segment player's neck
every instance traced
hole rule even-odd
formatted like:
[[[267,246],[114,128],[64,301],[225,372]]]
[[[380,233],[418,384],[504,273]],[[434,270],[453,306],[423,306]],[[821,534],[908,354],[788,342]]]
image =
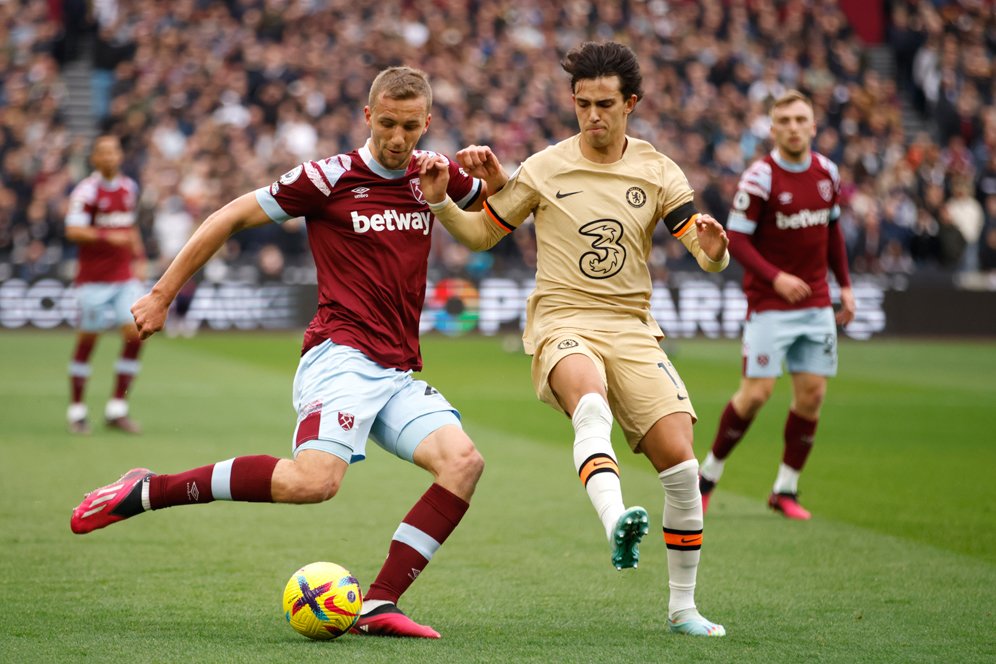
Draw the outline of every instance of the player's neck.
[[[592,146],[582,137],[580,144],[580,148],[582,156],[589,161],[602,164],[609,164],[621,160],[628,144],[628,140],[624,134],[621,140],[603,148],[597,148]]]

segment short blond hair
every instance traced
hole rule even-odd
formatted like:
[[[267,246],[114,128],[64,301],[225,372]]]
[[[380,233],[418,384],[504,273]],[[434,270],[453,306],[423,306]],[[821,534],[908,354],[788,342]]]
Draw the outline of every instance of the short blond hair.
[[[432,106],[432,91],[428,80],[428,76],[424,71],[406,66],[397,66],[385,69],[378,74],[371,85],[369,93],[368,103],[371,109],[382,94],[390,99],[399,100],[404,100],[422,97],[426,100],[428,110]]]
[[[810,98],[798,90],[792,89],[785,92],[773,101],[769,110],[769,115],[772,117],[776,109],[786,106],[799,100],[809,106],[811,110],[815,110],[812,102]]]

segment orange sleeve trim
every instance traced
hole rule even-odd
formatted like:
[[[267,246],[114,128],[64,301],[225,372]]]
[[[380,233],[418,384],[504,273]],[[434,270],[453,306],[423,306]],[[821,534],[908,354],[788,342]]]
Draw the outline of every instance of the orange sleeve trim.
[[[510,233],[515,230],[516,227],[509,224],[502,219],[485,200],[483,208],[488,219],[506,233]]]
[[[579,470],[579,474],[582,484],[586,486],[588,481],[593,475],[604,472],[610,472],[618,476],[619,474],[619,468],[615,460],[604,454],[596,454],[585,461],[581,466]]]
[[[676,239],[680,239],[690,230],[695,226],[695,220],[699,217],[699,213],[695,213],[675,228],[672,234]]]

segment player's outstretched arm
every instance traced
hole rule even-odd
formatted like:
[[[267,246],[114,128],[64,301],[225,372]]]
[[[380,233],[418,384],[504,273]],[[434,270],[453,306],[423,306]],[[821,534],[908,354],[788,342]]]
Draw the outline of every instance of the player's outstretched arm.
[[[452,236],[465,246],[474,251],[481,251],[491,248],[508,233],[489,220],[485,211],[469,212],[460,209],[449,197],[446,191],[449,180],[448,161],[442,156],[423,156],[419,161],[419,168],[421,188],[432,212]]]
[[[254,192],[250,192],[232,201],[212,214],[204,221],[187,242],[149,293],[138,300],[131,309],[142,340],[146,339],[163,328],[169,307],[182,286],[220,249],[231,235],[241,230],[265,224],[270,220],[256,200]]]

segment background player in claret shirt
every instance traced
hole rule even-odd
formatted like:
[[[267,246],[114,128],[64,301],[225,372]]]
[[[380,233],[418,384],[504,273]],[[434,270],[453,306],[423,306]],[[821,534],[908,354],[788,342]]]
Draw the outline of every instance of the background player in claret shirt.
[[[114,326],[120,327],[123,340],[121,354],[116,364],[116,381],[112,397],[105,406],[105,421],[108,426],[131,433],[139,433],[139,426],[130,418],[127,399],[129,388],[139,368],[138,358],[142,343],[129,309],[142,294],[142,286],[137,277],[144,277],[145,254],[140,232],[135,224],[138,184],[120,172],[123,156],[118,137],[103,134],[95,139],[91,156],[95,171],[79,183],[71,193],[66,221],[66,239],[79,245],[76,289],[80,312],[76,344],[69,369],[71,389],[71,398],[67,413],[69,431],[81,434],[89,434],[88,409],[84,401],[85,386],[91,373],[90,358],[100,332]]]
[[[632,50],[618,43],[586,43],[568,53],[563,65],[569,75],[580,133],[527,159],[500,191],[487,200],[484,214],[466,214],[445,197],[444,185],[450,171],[444,159],[424,158],[422,185],[433,210],[451,233],[472,249],[487,249],[534,214],[538,252],[536,287],[528,302],[525,348],[533,357],[533,381],[539,398],[571,418],[575,434],[573,452],[574,465],[612,545],[612,564],[618,568],[637,567],[639,542],[648,529],[648,515],[643,507],[624,507],[617,461],[609,438],[614,414],[634,452],[645,454],[658,473],[665,492],[663,534],[667,548],[670,591],[668,621],[673,632],[705,636],[724,636],[725,629],[699,615],[693,597],[702,540],[702,515],[692,431],[695,414],[684,385],[659,343],[663,333],[650,314],[651,279],[647,265],[653,231],[660,219],[708,272],[721,271],[729,261],[725,231],[715,219],[697,213],[689,184],[679,167],[647,142],[626,136],[627,120],[642,95],[640,69]],[[503,169],[488,147],[472,146],[456,155],[467,171],[480,177],[497,177]]]
[[[727,225],[731,253],[744,267],[743,286],[749,306],[743,337],[743,375],[739,388],[723,411],[711,451],[702,464],[700,484],[704,505],[722,474],[726,458],[747,431],[754,418],[772,394],[776,378],[781,375],[783,360],[792,376],[792,400],[785,425],[783,457],[768,505],[791,519],[809,519],[811,514],[798,503],[798,478],[810,453],[829,377],[837,370],[836,323],[847,324],[854,318],[855,304],[850,284],[845,247],[838,220],[839,177],[836,165],[824,156],[809,149],[816,132],[812,102],[798,91],[790,91],[775,101],[771,110],[771,135],[776,148],[764,158],[752,164],[742,176]],[[840,286],[841,307],[835,316],[831,305],[827,275],[828,265]]]
[[[432,94],[425,73],[403,66],[382,71],[372,84],[365,113],[371,134],[365,145],[349,153],[299,165],[268,186],[243,195],[207,218],[153,288],[132,309],[143,338],[163,328],[169,306],[184,283],[238,230],[304,216],[320,285],[318,309],[304,336],[303,352],[294,382],[293,399],[298,414],[293,439],[293,460],[263,455],[238,457],[173,475],[156,475],[145,469],[132,469],[115,483],[91,492],[72,514],[73,532],[85,533],[151,509],[216,500],[298,503],[320,502],[334,497],[350,464],[364,458],[367,436],[387,451],[430,472],[435,481],[405,517],[393,536],[386,561],[364,598],[363,613],[354,630],[362,634],[438,638],[438,632],[411,620],[397,608],[397,601],[462,519],[483,469],[483,459],[461,427],[457,410],[437,391],[411,375],[422,367],[417,329],[425,292],[432,217],[419,186],[419,172],[412,158],[417,142],[429,127]],[[487,184],[462,172],[452,163],[448,193],[463,206],[480,210]]]

